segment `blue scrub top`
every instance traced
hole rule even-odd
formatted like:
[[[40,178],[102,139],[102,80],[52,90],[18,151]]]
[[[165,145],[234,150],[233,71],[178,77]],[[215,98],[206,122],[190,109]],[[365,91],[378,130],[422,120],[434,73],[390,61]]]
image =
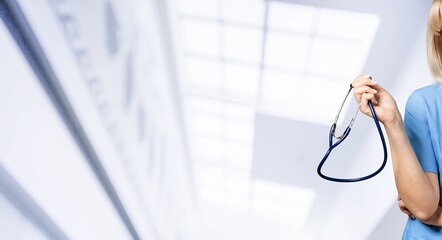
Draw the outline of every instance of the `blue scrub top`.
[[[439,189],[441,189],[441,176],[438,169],[441,169],[442,139],[442,85],[438,84],[435,84],[416,90],[409,98],[406,105],[404,120],[405,128],[409,139],[416,155],[422,167],[425,172],[431,172],[437,174],[439,179]],[[409,218],[406,225],[402,238],[403,240],[426,239],[442,239],[442,228],[428,225],[423,223],[417,219],[415,220]],[[441,198],[438,203],[441,205]]]

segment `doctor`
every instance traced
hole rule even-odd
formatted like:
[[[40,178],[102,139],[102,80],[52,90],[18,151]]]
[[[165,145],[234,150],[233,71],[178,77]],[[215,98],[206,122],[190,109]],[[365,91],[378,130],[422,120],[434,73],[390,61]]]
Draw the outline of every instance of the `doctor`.
[[[427,54],[429,66],[438,83],[416,90],[409,98],[407,102],[403,120],[393,97],[383,88],[367,75],[358,76],[353,82],[355,98],[360,104],[360,111],[371,117],[368,105],[369,99],[373,103],[378,119],[384,125],[390,144],[395,181],[398,193],[398,204],[400,209],[409,216],[403,235],[402,240],[421,239],[442,239],[441,179],[440,170],[442,166],[442,43],[441,30],[442,26],[441,11],[441,0],[434,0],[428,16],[427,43]]]

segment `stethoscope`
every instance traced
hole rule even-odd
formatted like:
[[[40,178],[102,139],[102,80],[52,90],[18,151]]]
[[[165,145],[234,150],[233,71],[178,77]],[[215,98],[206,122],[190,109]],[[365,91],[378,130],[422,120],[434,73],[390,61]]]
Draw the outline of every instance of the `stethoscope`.
[[[385,166],[387,162],[387,149],[383,133],[373,106],[372,102],[368,100],[368,105],[370,109],[374,122],[376,126],[382,143],[384,155],[384,159],[382,164],[379,169],[372,173],[368,175],[362,177],[354,178],[350,178],[344,179],[327,176],[322,173],[321,170],[323,166],[333,149],[342,143],[349,134],[352,126],[359,111],[358,108],[349,125],[343,133],[343,134],[337,137],[335,134],[338,119],[345,102],[353,87],[350,83],[350,88],[347,93],[341,106],[330,129],[329,136],[329,147],[326,153],[319,164],[317,168],[317,172],[319,176],[325,179],[330,181],[346,183],[351,182],[357,182],[366,180],[371,178],[375,176],[381,172]],[[334,143],[332,142],[335,137],[338,140]]]

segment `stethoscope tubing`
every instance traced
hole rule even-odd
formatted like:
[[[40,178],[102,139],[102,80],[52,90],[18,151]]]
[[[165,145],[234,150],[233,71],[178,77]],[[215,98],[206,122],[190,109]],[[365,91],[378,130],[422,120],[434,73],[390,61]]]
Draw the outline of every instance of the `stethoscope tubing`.
[[[368,175],[362,177],[354,178],[337,178],[328,176],[322,173],[322,168],[324,164],[329,156],[332,150],[340,144],[341,144],[343,140],[347,137],[351,130],[351,126],[347,127],[342,136],[336,143],[333,143],[333,137],[332,130],[336,128],[336,122],[331,126],[329,136],[329,148],[319,164],[317,168],[317,172],[319,176],[327,180],[337,182],[345,183],[358,182],[362,181],[367,180],[379,174],[383,169],[386,165],[388,156],[386,142],[378,119],[371,101],[368,101],[368,105],[379,134],[383,148],[384,158],[381,166],[374,172]]]

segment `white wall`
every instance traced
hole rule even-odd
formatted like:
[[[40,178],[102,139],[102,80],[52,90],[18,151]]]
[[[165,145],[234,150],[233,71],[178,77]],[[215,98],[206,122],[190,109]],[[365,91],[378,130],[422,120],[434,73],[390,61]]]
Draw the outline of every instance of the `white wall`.
[[[365,239],[369,237],[372,231],[376,231],[376,227],[387,213],[396,201],[397,193],[395,188],[391,162],[391,156],[389,156],[389,162],[383,172],[370,181],[349,185],[344,188],[340,194],[340,200],[338,204],[334,209],[330,221],[326,226],[321,239]],[[391,89],[388,89],[395,98],[402,115],[404,110],[406,101],[409,95],[416,89],[434,82],[427,66],[426,55],[426,25],[422,25],[420,29],[416,34],[416,40],[409,52],[403,66],[394,80]],[[379,148],[380,143],[378,138],[377,133],[371,133],[364,141],[366,147],[361,156],[368,160],[379,158],[374,151],[369,150]],[[385,223],[395,225],[390,228],[398,229],[397,225],[405,226],[405,216]],[[383,79],[374,79],[380,84],[391,81]],[[355,164],[353,172],[357,172],[358,164]],[[383,233],[377,233],[380,237]],[[401,232],[396,235],[402,236]]]

